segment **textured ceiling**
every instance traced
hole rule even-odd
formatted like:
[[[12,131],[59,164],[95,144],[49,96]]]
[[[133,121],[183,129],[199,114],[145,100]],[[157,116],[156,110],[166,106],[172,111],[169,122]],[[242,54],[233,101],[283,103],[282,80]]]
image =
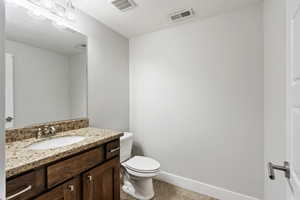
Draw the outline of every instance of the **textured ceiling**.
[[[179,9],[192,8],[196,11],[196,19],[214,16],[227,11],[248,5],[252,3],[258,2],[261,0],[134,0],[138,5],[137,7],[126,12],[121,12],[111,5],[109,0],[73,0],[76,7],[95,18],[126,37],[130,38],[139,35],[175,25],[168,20],[168,14]]]

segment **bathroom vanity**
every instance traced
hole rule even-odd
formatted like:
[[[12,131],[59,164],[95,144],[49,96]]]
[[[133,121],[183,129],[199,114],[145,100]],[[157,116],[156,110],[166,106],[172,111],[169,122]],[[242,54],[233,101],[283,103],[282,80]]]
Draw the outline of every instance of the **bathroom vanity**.
[[[7,164],[6,168],[7,180],[7,200],[27,200],[31,199],[40,200],[91,200],[95,199],[116,200],[120,199],[120,142],[119,138],[122,136],[122,132],[92,128],[87,127],[75,130],[66,131],[58,133],[55,137],[41,139],[31,138],[23,140],[7,143],[6,148],[6,158]],[[47,149],[33,150],[28,147],[38,142],[67,136],[81,136],[85,138],[81,141],[73,144],[52,149]]]
[[[87,60],[87,54],[88,40],[86,36],[66,26],[59,26],[48,20],[38,20],[24,8],[15,6],[6,6],[6,15],[5,69],[6,93],[5,111],[6,119],[6,175],[7,181],[6,186],[6,200],[118,200],[120,196],[120,138],[123,134],[117,131],[93,128],[89,127],[87,104],[88,79],[87,72],[88,67]]]

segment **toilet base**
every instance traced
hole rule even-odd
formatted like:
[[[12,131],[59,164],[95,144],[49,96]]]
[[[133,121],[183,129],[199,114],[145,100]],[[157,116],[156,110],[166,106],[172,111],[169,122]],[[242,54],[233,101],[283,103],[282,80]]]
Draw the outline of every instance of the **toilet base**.
[[[153,184],[152,178],[131,177],[130,177],[131,176],[127,174],[125,177],[124,175],[124,185],[122,186],[122,190],[126,193],[130,195],[139,200],[150,200],[154,197],[154,193]]]

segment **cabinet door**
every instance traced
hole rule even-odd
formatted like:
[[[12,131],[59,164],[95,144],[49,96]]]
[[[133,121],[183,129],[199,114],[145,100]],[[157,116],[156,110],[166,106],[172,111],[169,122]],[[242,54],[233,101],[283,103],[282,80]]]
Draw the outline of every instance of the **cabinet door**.
[[[80,200],[80,180],[79,178],[75,178],[62,185],[55,188],[49,192],[44,194],[37,198],[35,199],[38,200]]]
[[[120,198],[120,176],[119,172],[120,168],[120,162],[119,158],[116,158],[103,164],[89,171],[83,175],[83,200],[119,200]]]

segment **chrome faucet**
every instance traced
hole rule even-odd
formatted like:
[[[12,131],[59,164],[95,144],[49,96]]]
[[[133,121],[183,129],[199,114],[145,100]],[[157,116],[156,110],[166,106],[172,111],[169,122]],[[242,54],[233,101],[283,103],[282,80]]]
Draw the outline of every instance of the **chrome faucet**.
[[[36,138],[39,139],[44,137],[48,137],[53,136],[56,134],[56,128],[53,126],[45,126],[42,128],[38,128],[37,135],[36,133]]]

